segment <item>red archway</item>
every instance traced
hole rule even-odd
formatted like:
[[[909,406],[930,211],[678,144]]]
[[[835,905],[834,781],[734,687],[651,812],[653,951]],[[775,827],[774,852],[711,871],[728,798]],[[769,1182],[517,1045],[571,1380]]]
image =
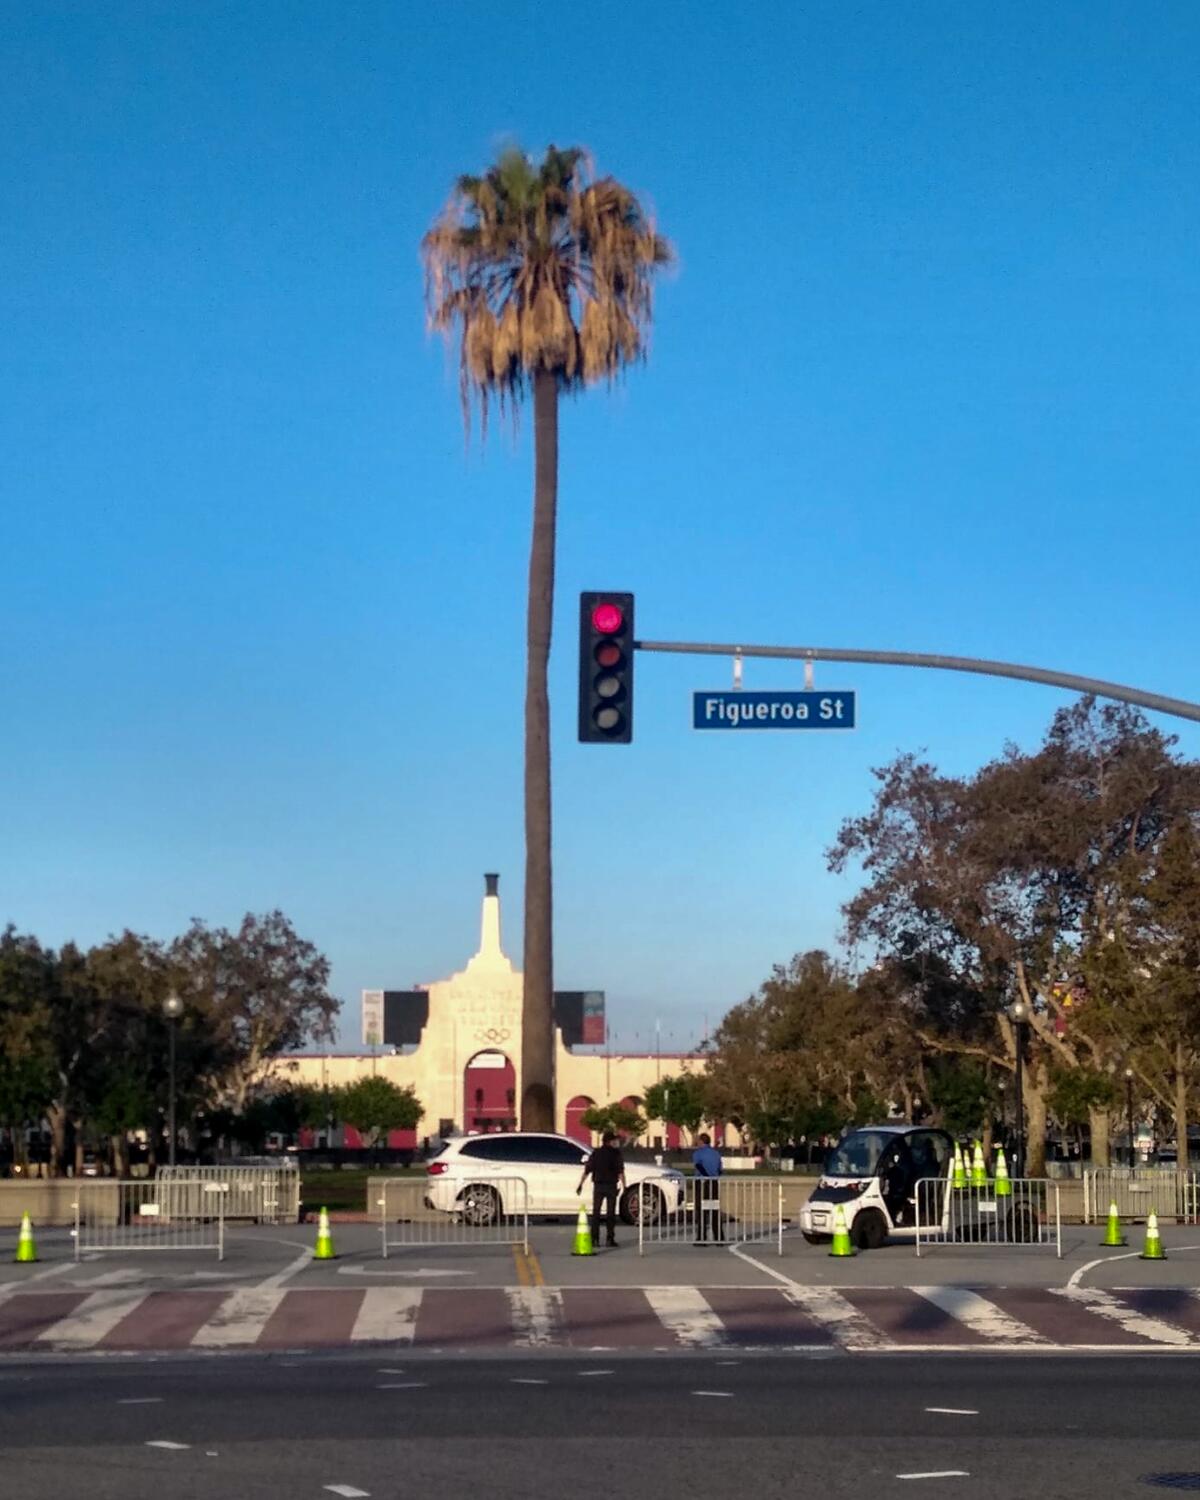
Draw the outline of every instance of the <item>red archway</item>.
[[[494,1049],[488,1049],[474,1055],[464,1069],[463,1124],[466,1131],[489,1132],[511,1130],[516,1128],[515,1068],[505,1054]]]
[[[587,1096],[579,1095],[571,1099],[566,1106],[565,1115],[565,1133],[581,1145],[587,1147],[592,1147],[592,1131],[582,1122],[582,1114],[594,1105],[594,1101]]]

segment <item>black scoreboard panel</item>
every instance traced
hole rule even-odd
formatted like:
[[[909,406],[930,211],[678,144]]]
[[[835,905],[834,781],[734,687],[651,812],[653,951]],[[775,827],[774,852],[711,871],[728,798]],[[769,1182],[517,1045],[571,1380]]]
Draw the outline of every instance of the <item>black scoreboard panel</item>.
[[[384,991],[383,1045],[414,1046],[420,1042],[423,1029],[427,1023],[429,1012],[429,996],[426,990],[410,991]]]

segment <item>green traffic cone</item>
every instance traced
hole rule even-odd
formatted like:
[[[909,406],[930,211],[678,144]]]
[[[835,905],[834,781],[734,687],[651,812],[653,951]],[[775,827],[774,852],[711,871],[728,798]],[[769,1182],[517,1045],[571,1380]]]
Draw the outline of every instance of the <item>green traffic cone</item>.
[[[986,1187],[988,1183],[987,1171],[980,1141],[974,1142],[970,1174],[970,1185],[974,1187]]]
[[[955,1141],[952,1171],[952,1188],[957,1189],[965,1189],[968,1184],[966,1167],[960,1145]]]
[[[23,1264],[28,1263],[36,1263],[38,1258],[34,1241],[30,1216],[27,1212],[22,1215],[15,1257],[15,1263]]]
[[[1105,1234],[1100,1244],[1105,1247],[1122,1247],[1128,1243],[1122,1232],[1117,1204],[1112,1200],[1109,1210]]]
[[[995,1193],[997,1197],[1013,1195],[1004,1149],[1000,1147],[997,1152],[997,1157],[995,1169]]]
[[[1159,1232],[1156,1212],[1152,1209],[1149,1214],[1147,1221],[1144,1247],[1139,1258],[1146,1260],[1165,1260],[1166,1258]]]
[[[322,1207],[319,1213],[318,1230],[316,1243],[313,1254],[314,1260],[331,1260],[336,1258],[331,1233],[329,1216],[327,1208]]]
[[[585,1206],[581,1203],[579,1208],[573,1246],[571,1254],[575,1256],[591,1256],[595,1254],[589,1221]]]
[[[847,1226],[843,1207],[839,1203],[835,1211],[833,1235],[829,1255],[833,1257],[852,1257],[857,1253],[852,1244]]]

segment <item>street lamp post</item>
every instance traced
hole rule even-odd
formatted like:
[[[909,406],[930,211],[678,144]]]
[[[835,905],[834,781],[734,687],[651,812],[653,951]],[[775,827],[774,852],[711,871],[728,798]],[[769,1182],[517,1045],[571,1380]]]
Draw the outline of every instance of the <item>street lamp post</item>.
[[[176,1035],[177,1023],[184,1010],[183,1001],[172,991],[163,1002],[162,1011],[168,1025],[169,1053],[168,1145],[168,1163],[173,1168],[176,1163]]]
[[[1131,1172],[1136,1168],[1136,1156],[1134,1132],[1133,1097],[1133,1083],[1134,1073],[1132,1067],[1127,1066],[1125,1070],[1127,1126],[1129,1146],[1129,1163]]]
[[[1025,1164],[1025,1127],[1023,1107],[1023,1064],[1028,1007],[1021,999],[1012,1004],[1010,1012],[1015,1032],[1015,1128],[1016,1144],[1014,1177],[1024,1176]]]

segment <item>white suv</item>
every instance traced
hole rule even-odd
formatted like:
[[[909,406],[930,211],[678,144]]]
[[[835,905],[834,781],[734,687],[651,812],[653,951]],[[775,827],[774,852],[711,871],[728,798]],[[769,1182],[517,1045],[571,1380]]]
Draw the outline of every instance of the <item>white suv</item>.
[[[468,1224],[487,1225],[504,1215],[521,1214],[527,1205],[530,1215],[563,1215],[576,1213],[581,1200],[577,1190],[590,1150],[568,1137],[554,1134],[508,1133],[453,1137],[427,1168],[425,1203],[428,1208],[460,1214]],[[683,1209],[686,1199],[686,1178],[674,1169],[626,1163],[626,1186],[618,1208],[625,1223],[635,1224],[642,1213],[649,1224]],[[590,1183],[584,1186],[590,1204]]]

